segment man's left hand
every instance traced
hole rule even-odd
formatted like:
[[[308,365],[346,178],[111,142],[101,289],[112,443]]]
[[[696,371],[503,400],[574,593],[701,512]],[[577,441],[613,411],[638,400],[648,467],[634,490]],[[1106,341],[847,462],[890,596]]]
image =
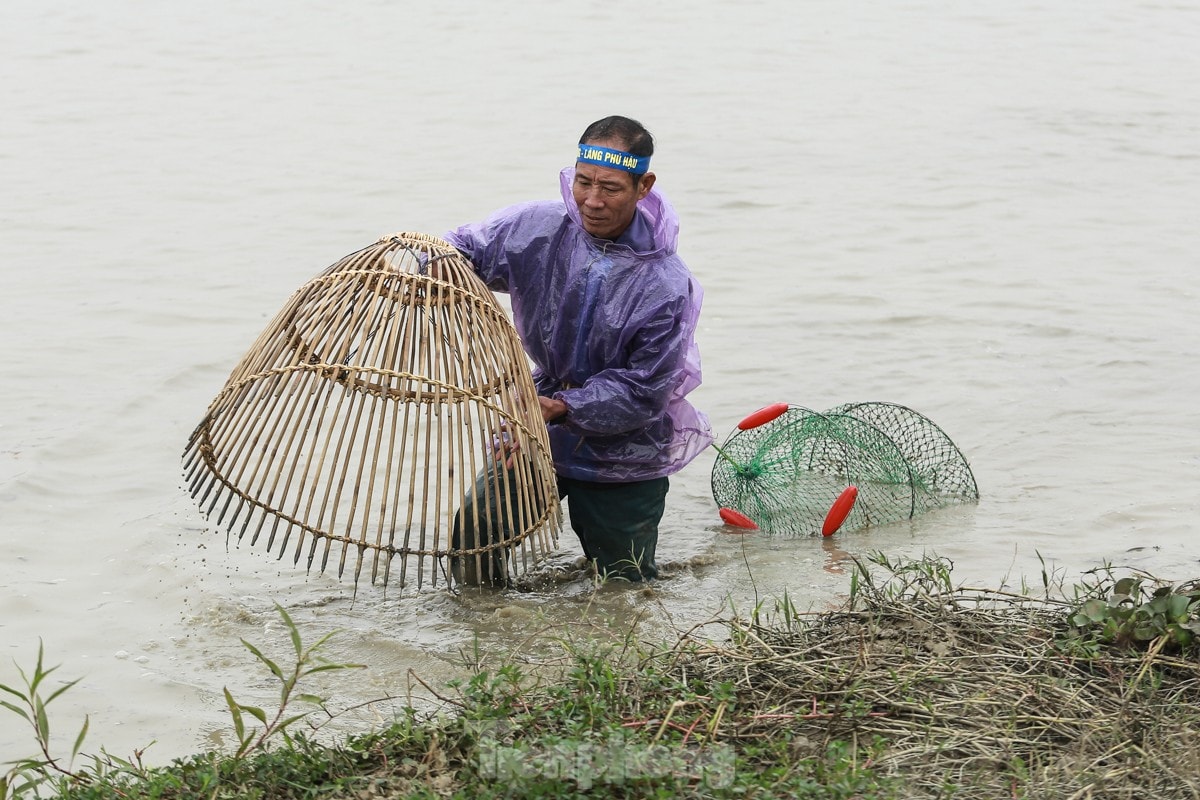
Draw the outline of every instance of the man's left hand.
[[[568,407],[566,403],[561,400],[550,397],[540,396],[538,398],[543,419],[547,423],[558,421],[565,417],[568,412]]]

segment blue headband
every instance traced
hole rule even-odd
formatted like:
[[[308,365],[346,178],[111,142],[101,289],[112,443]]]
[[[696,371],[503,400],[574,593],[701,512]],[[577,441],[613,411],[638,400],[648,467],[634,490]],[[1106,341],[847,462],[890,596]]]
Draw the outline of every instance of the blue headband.
[[[626,171],[636,175],[643,175],[649,170],[650,156],[636,156],[626,152],[588,144],[579,144],[577,160],[583,162]]]

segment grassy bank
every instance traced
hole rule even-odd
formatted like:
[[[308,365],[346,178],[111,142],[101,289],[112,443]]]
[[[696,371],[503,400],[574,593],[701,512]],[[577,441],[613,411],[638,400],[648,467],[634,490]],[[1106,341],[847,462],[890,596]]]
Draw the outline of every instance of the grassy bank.
[[[103,754],[76,768],[46,752],[7,773],[9,795],[84,798],[589,798],[593,797],[1048,798],[1200,797],[1200,582],[1167,587],[1149,577],[1097,572],[1066,591],[1045,579],[1035,596],[955,586],[947,564],[933,559],[895,565],[880,556],[855,571],[846,605],[834,613],[800,613],[784,597],[744,615],[712,620],[667,642],[644,642],[633,636],[563,636],[552,656],[477,665],[469,681],[431,689],[443,700],[440,713],[408,716],[381,730],[324,746],[301,736],[302,684],[311,673],[350,667],[321,659],[322,642],[306,647],[290,619],[295,664],[280,665],[248,644],[281,683],[280,709],[251,708],[226,695],[239,746],[235,753],[205,753],[152,769]],[[20,686],[5,685],[8,712],[23,714],[39,744],[44,707],[41,661]]]

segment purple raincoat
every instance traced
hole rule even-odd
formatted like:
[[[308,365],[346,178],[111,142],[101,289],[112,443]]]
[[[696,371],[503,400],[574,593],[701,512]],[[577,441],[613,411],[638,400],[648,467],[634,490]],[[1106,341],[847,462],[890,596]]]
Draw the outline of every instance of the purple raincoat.
[[[560,177],[563,200],[525,203],[501,210],[483,222],[460,227],[445,238],[467,257],[490,289],[510,294],[516,328],[533,363],[538,394],[562,399],[570,409],[564,421],[548,426],[557,473],[573,479],[602,482],[628,482],[673,475],[713,441],[707,418],[684,398],[701,382],[699,351],[693,338],[702,301],[702,290],[676,251],[679,223],[673,208],[655,188],[642,200],[630,228],[616,241],[596,239],[585,231],[571,191],[575,167],[564,168]]]

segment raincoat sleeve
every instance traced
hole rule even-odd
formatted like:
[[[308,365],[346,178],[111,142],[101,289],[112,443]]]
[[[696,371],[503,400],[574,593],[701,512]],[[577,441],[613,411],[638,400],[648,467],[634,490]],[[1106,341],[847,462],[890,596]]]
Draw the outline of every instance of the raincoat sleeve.
[[[553,396],[564,401],[569,409],[565,423],[586,435],[614,435],[638,430],[663,417],[673,396],[685,380],[684,367],[694,331],[694,316],[691,312],[691,297],[689,292],[656,301],[633,330],[626,346],[628,354],[626,363],[605,369],[588,378],[581,387],[556,392]]]
[[[536,208],[534,204],[523,204],[500,210],[481,222],[466,224],[446,234],[445,239],[463,254],[473,265],[476,273],[491,290],[506,293],[510,291],[512,262],[530,246],[529,236],[520,233],[529,228],[528,224]]]

